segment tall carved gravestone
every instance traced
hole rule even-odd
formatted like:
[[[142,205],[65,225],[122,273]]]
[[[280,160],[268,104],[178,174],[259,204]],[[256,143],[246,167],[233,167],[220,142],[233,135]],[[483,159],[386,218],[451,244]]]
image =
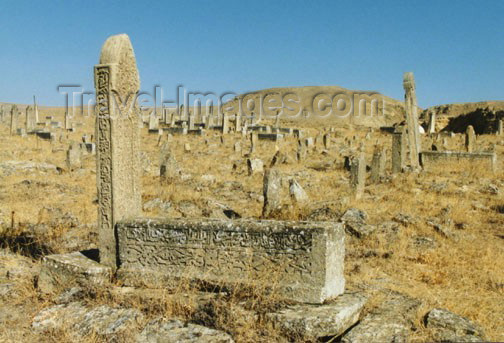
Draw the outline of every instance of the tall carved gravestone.
[[[418,169],[420,164],[419,162],[420,144],[420,137],[418,124],[417,105],[414,76],[412,72],[406,72],[404,75],[403,84],[405,92],[405,102],[406,120],[408,135],[408,142],[410,154],[410,163],[413,170]]]
[[[99,64],[94,67],[94,74],[96,94],[96,127],[97,161],[98,215],[100,262],[105,265],[116,268],[117,257],[114,227],[117,221],[139,215],[141,207],[141,194],[139,152],[139,129],[136,117],[138,113],[137,95],[140,85],[134,52],[129,37],[125,34],[120,34],[108,38],[102,47]]]

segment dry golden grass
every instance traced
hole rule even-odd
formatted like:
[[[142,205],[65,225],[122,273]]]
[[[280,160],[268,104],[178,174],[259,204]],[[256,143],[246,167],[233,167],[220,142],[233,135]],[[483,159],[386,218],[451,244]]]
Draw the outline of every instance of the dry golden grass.
[[[305,218],[314,209],[327,206],[339,213],[352,206],[366,211],[372,224],[390,221],[400,213],[413,217],[412,223],[400,225],[396,234],[378,232],[365,239],[347,238],[346,278],[349,290],[367,284],[370,288],[395,290],[422,300],[423,304],[418,313],[417,331],[413,337],[414,341],[428,341],[428,332],[423,329],[422,316],[433,307],[443,307],[477,322],[484,327],[490,340],[503,342],[502,315],[504,311],[504,259],[503,242],[504,215],[497,209],[504,208],[503,147],[497,144],[498,165],[495,173],[478,165],[462,164],[449,168],[443,166],[418,174],[399,174],[386,183],[367,186],[363,198],[357,201],[353,199],[348,183],[348,172],[336,167],[321,172],[306,166],[333,161],[342,163],[342,155],[339,150],[346,138],[356,137],[354,147],[365,141],[369,159],[375,141],[390,148],[391,137],[374,132],[368,141],[364,140],[365,132],[343,132],[326,155],[316,152],[311,152],[305,162],[279,166],[280,173],[297,178],[312,200],[304,207],[291,206],[289,201],[277,218],[298,220]],[[177,207],[182,202],[190,202],[205,210],[212,201],[228,206],[245,217],[260,218],[262,208],[262,175],[247,176],[244,154],[233,152],[233,142],[241,140],[243,153],[248,152],[250,141],[238,135],[227,136],[223,145],[215,132],[209,132],[206,137],[175,136],[171,144],[172,150],[186,177],[172,184],[161,185],[157,176],[159,152],[156,135],[143,133],[142,148],[149,160],[149,170],[143,175],[143,201],[159,198],[172,203],[172,208],[168,214],[155,210],[145,215],[192,216]],[[84,172],[44,173],[16,173],[0,178],[0,220],[10,227],[11,213],[15,211],[15,228],[5,232],[14,237],[28,224],[47,221],[42,209],[46,207],[61,208],[72,213],[82,223],[96,223],[94,156],[83,158]],[[212,300],[211,310],[214,315],[211,325],[231,333],[240,342],[280,340],[280,336],[259,317],[255,320],[246,320],[246,312],[277,305],[279,299],[265,296],[262,292],[252,293],[238,287],[235,291]],[[79,141],[83,133],[94,134],[92,118],[84,118],[85,126],[61,142],[36,141],[35,137],[9,137],[7,127],[0,125],[0,163],[11,160],[45,162],[65,167],[65,151],[70,141]],[[109,290],[87,297],[96,303],[120,304],[138,308],[150,315],[176,316],[189,320],[202,315],[197,306],[196,290],[182,284],[179,289],[150,302],[139,296],[114,295]],[[268,164],[275,152],[275,143],[261,142],[255,155]],[[442,221],[450,234],[447,238],[426,222],[431,218]],[[478,148],[484,150],[488,145],[500,141],[496,136],[478,136]],[[47,305],[46,300],[36,299],[35,290],[27,299],[37,304],[34,309],[19,309],[32,315],[38,307]],[[435,240],[435,247],[418,246],[414,244],[418,236]],[[297,143],[289,138],[282,146],[282,150],[293,155]],[[47,341],[66,341],[65,333],[58,332]],[[452,147],[462,150],[462,139],[455,137],[450,142]],[[213,175],[216,181],[204,183],[200,177],[206,174]],[[73,228],[61,227],[53,230],[51,234],[58,235]],[[491,183],[499,189],[498,195],[485,190]],[[323,130],[310,128],[307,135],[314,136]],[[193,152],[184,152],[184,143],[190,143]],[[0,337],[9,340],[9,332],[0,330]],[[378,303],[380,292],[376,291],[376,297],[368,306]],[[202,210],[196,215],[212,215]],[[51,109],[42,109],[43,114],[49,114]],[[233,162],[239,166],[235,171],[232,167]],[[181,294],[194,294],[187,298]],[[23,180],[32,181],[28,186]],[[26,327],[18,332],[27,332]]]

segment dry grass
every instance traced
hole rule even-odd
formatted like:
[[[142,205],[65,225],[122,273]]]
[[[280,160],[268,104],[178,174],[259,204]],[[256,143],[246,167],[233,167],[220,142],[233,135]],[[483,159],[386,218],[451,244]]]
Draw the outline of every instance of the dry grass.
[[[350,207],[357,207],[369,213],[369,222],[377,224],[391,220],[401,213],[413,218],[412,223],[401,224],[397,233],[379,232],[366,239],[349,238],[347,242],[346,276],[348,288],[358,288],[367,285],[371,288],[396,290],[422,300],[423,304],[418,314],[417,331],[413,337],[417,341],[427,341],[429,337],[420,318],[433,307],[442,307],[474,320],[483,326],[490,340],[503,341],[502,318],[504,311],[504,261],[503,242],[504,215],[497,210],[504,206],[504,190],[502,160],[504,148],[497,144],[498,164],[496,174],[477,165],[458,165],[454,168],[439,167],[420,174],[400,174],[385,183],[368,186],[362,200],[354,200],[349,189],[347,172],[335,167],[325,171],[318,171],[305,166],[335,160],[341,164],[343,154],[339,150],[345,138],[357,136],[354,147],[364,138],[363,132],[348,132],[337,138],[327,156],[313,151],[305,162],[279,166],[280,173],[295,177],[311,198],[311,203],[303,207],[292,206],[288,200],[278,219],[304,219],[314,209],[327,206],[339,213]],[[224,145],[213,131],[205,137],[174,137],[171,148],[186,177],[170,185],[161,185],[156,175],[159,168],[157,136],[143,133],[142,148],[150,161],[148,170],[143,177],[143,202],[157,198],[173,203],[169,214],[156,210],[145,215],[169,215],[174,217],[212,215],[208,203],[217,202],[233,209],[243,217],[259,218],[262,210],[262,175],[247,176],[245,157],[233,151],[233,142],[241,140],[243,153],[249,150],[249,140],[237,135],[226,136]],[[280,300],[258,288],[253,291],[238,287],[214,299],[203,309],[198,306],[197,290],[181,283],[180,288],[148,302],[142,296],[118,295],[109,290],[90,292],[87,298],[91,303],[103,303],[136,307],[149,316],[179,317],[189,320],[196,320],[232,333],[238,342],[281,340],[277,332],[262,321],[261,316],[249,321],[248,316],[258,310],[278,306]],[[18,237],[27,224],[48,221],[41,208],[60,208],[70,212],[82,223],[96,223],[94,158],[90,156],[83,159],[85,172],[45,173],[16,173],[0,178],[0,220],[4,223],[4,237]],[[0,163],[11,160],[47,162],[64,168],[65,152],[69,141],[78,141],[83,133],[93,134],[93,120],[86,117],[84,127],[61,142],[48,143],[31,137],[8,137],[6,126],[0,126]],[[28,287],[25,301],[15,305],[29,317],[39,308],[47,305],[47,300],[38,298],[34,289]],[[275,152],[275,144],[262,141],[255,155],[268,164]],[[366,145],[369,158],[375,141],[390,147],[391,137],[375,132]],[[437,231],[427,222],[431,217],[438,220],[448,229],[449,237]],[[74,228],[58,227],[41,240],[51,240]],[[493,136],[478,137],[479,150],[499,140]],[[183,211],[178,205],[183,202],[190,202],[200,209],[192,214]],[[414,243],[418,237],[426,237],[436,242],[434,247],[419,246]],[[294,155],[296,148],[295,140],[287,140],[282,147],[283,151]],[[54,332],[46,341],[71,341],[63,332]],[[462,139],[455,137],[449,144],[462,151]],[[6,330],[0,330],[0,337],[8,341],[14,337]],[[201,175],[213,175],[216,181],[203,183]],[[486,190],[491,183],[499,189],[498,195]],[[183,143],[191,143],[192,153],[184,152]],[[15,211],[15,227],[10,229],[11,212]],[[307,135],[315,136],[320,130],[310,128]],[[13,331],[26,333],[26,326],[13,322],[22,329]],[[35,303],[34,308],[22,308],[26,302]],[[379,301],[378,295],[369,305]],[[233,171],[233,163],[239,166]]]

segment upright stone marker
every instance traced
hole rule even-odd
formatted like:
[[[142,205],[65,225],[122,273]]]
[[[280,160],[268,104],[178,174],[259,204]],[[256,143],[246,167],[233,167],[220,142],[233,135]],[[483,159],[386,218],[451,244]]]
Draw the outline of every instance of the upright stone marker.
[[[36,98],[34,94],[33,98],[34,100],[34,109],[35,123],[38,124],[39,122],[39,116],[38,107],[36,102]]]
[[[267,218],[276,213],[279,209],[281,205],[281,185],[282,181],[281,177],[279,173],[276,169],[268,168],[265,172],[263,180],[263,193],[264,199],[262,215],[263,218]]]
[[[475,142],[476,138],[474,129],[472,125],[469,125],[466,130],[465,143],[465,145],[467,152],[473,152],[474,150]]]
[[[69,130],[71,126],[70,121],[70,116],[68,111],[68,107],[65,112],[64,119],[64,128],[65,130]]]
[[[32,114],[31,116],[31,107],[29,106],[27,106],[25,112],[25,126],[26,132],[30,132],[34,130],[35,126],[34,118]]]
[[[241,131],[242,127],[241,122],[241,114],[237,113],[235,116],[235,132],[237,132],[237,133]]]
[[[419,161],[420,145],[420,139],[418,123],[417,106],[417,102],[415,88],[415,80],[412,72],[406,72],[404,75],[403,84],[405,92],[405,103],[406,119],[408,135],[408,142],[410,154],[410,163],[413,170],[418,169],[420,165]]]
[[[386,164],[386,153],[384,148],[376,145],[373,155],[371,166],[371,182],[375,183],[379,182],[382,177],[384,176]]]
[[[502,119],[498,121],[498,135],[501,136],[504,134],[504,122]]]
[[[117,221],[139,215],[141,210],[141,195],[139,150],[139,129],[136,116],[139,112],[136,98],[140,86],[140,82],[134,52],[129,38],[125,33],[109,37],[102,47],[99,64],[94,67],[94,74],[96,94],[96,127],[97,159],[98,218],[100,262],[115,269],[117,265],[117,255],[114,225]]]
[[[355,156],[353,156],[350,162],[350,185],[354,193],[355,199],[360,199],[364,192],[366,173],[366,169],[365,154],[362,150]]]
[[[428,129],[428,134],[434,134],[436,131],[436,114],[434,111],[430,113]]]
[[[155,112],[156,111],[152,111],[149,116],[149,130],[157,130],[159,126],[159,124],[158,126],[159,121]]]
[[[18,110],[16,105],[12,105],[11,110],[10,131],[10,135],[16,135],[18,116]]]
[[[392,173],[401,173],[405,166],[406,152],[405,145],[406,147],[406,136],[404,132],[404,128],[400,128],[400,129],[393,133],[392,148]]]
[[[225,135],[229,133],[229,117],[228,115],[224,113],[223,115],[222,122],[222,134]]]

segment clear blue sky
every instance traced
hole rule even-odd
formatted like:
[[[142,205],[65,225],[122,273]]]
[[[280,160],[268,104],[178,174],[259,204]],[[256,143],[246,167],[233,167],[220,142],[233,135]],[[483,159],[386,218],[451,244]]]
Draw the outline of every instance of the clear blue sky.
[[[402,79],[403,71],[415,72],[419,105],[423,107],[446,103],[504,99],[504,1],[387,1],[385,5],[378,1],[169,1],[149,2],[131,1],[22,1],[0,0],[0,102],[30,103],[33,94],[37,94],[41,105],[64,105],[64,98],[55,88],[60,84],[81,84],[85,90],[93,90],[92,67],[97,63],[101,46],[108,36],[126,32],[131,38],[136,54],[143,90],[151,91],[155,85],[162,85],[166,98],[174,98],[176,84],[183,84],[187,89],[218,92],[229,91],[239,92],[281,86],[336,85],[352,89],[375,90],[397,99],[403,99]]]

